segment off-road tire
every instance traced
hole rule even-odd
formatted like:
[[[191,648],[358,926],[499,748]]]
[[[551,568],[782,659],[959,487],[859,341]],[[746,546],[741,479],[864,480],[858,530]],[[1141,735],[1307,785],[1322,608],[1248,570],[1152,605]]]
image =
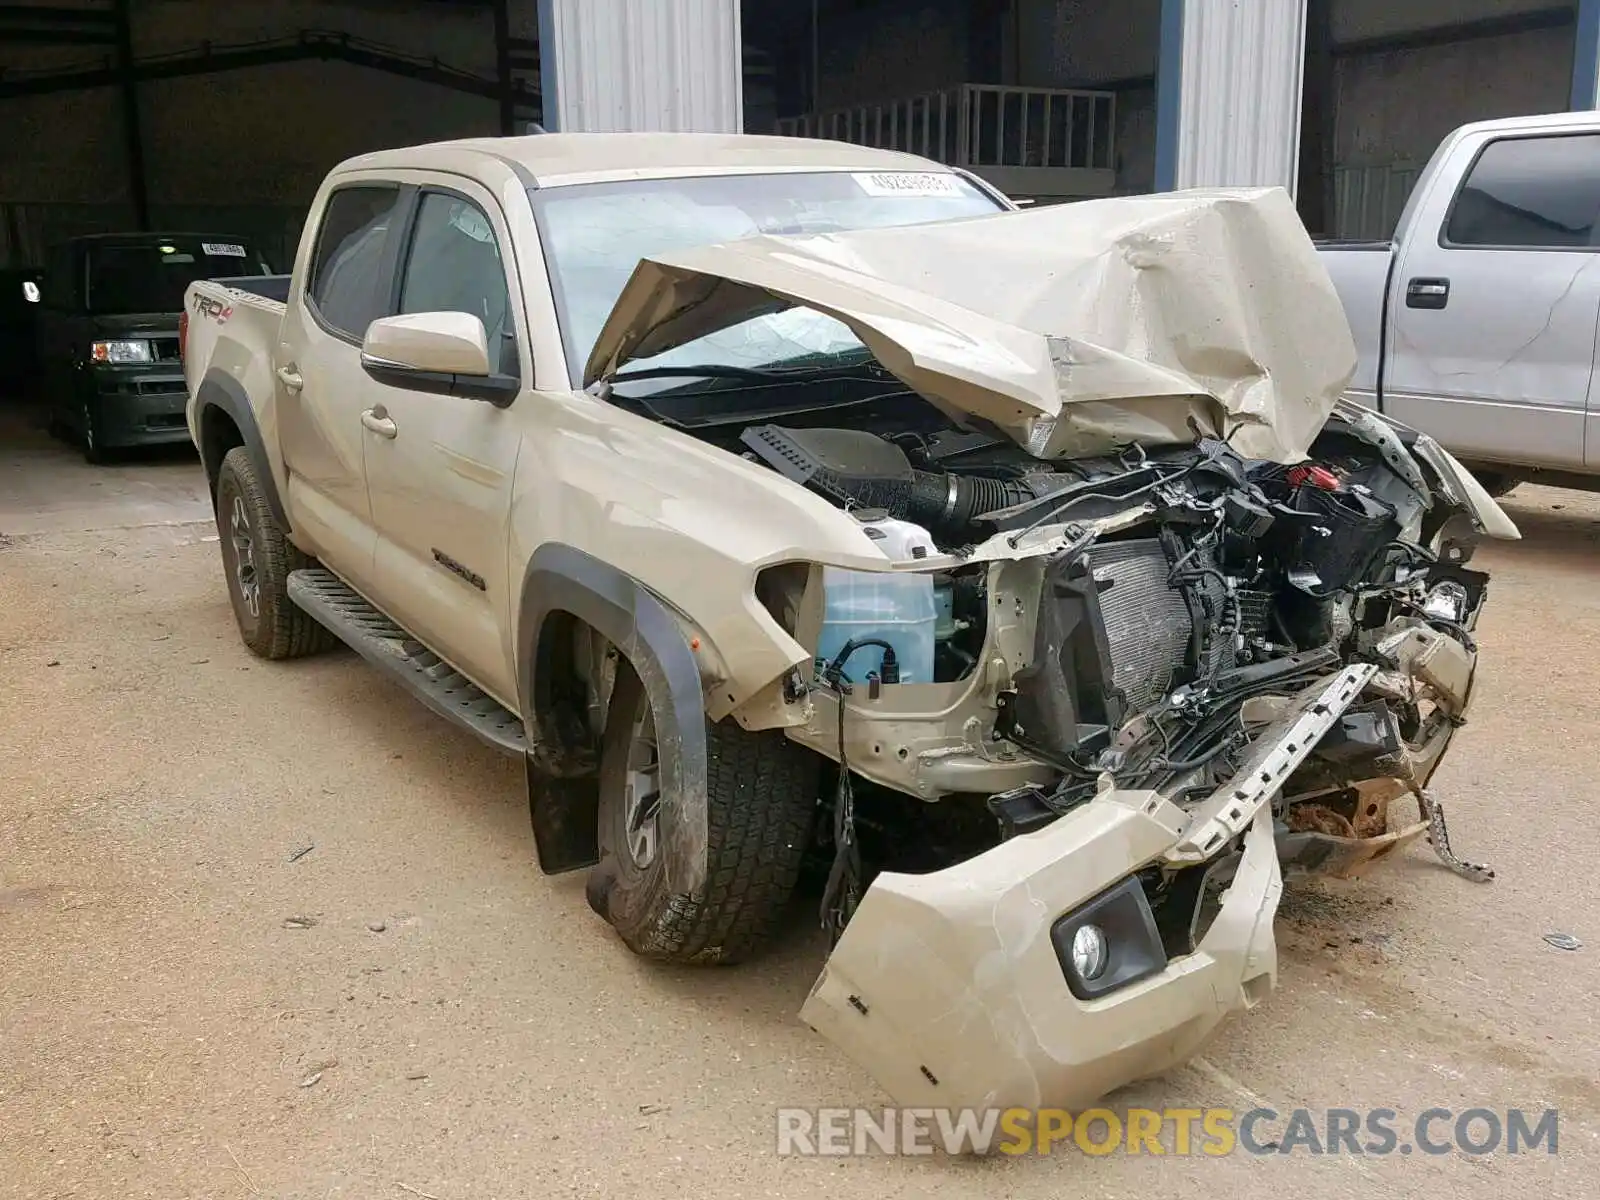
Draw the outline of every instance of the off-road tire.
[[[257,656],[271,660],[293,659],[326,650],[335,645],[335,636],[292,602],[287,593],[288,573],[313,565],[313,561],[292,545],[274,516],[263,485],[245,448],[237,446],[226,454],[219,469],[216,488],[216,521],[229,596],[243,642]],[[236,500],[248,526],[258,593],[257,611],[251,614],[242,588],[233,528]]]
[[[619,663],[601,746],[599,816],[600,861],[589,877],[588,900],[637,954],[654,960],[697,965],[732,964],[750,957],[770,942],[789,906],[816,820],[820,762],[814,754],[788,740],[780,730],[749,732],[732,721],[706,722],[707,766],[707,872],[701,895],[673,893],[666,887],[664,851],[642,870],[635,863],[627,845],[625,781],[635,720],[650,700],[632,667]],[[673,754],[671,739],[658,739],[659,754]],[[671,839],[664,831],[657,843],[663,845]]]

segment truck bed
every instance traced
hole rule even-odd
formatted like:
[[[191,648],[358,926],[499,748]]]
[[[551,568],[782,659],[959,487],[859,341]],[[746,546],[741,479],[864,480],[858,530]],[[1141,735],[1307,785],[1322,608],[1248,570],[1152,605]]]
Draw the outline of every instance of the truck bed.
[[[202,384],[210,375],[217,385],[235,394],[236,405],[269,415],[259,421],[263,439],[276,439],[270,420],[271,406],[264,403],[276,393],[273,364],[289,293],[289,276],[253,277],[197,281],[189,286],[184,308],[189,317],[184,354],[184,371],[189,397],[188,413],[191,436],[197,446],[201,444],[200,432],[195,425],[195,400]]]
[[[233,277],[218,278],[208,281],[221,287],[238,292],[244,292],[286,305],[290,289],[292,276],[284,275]]]

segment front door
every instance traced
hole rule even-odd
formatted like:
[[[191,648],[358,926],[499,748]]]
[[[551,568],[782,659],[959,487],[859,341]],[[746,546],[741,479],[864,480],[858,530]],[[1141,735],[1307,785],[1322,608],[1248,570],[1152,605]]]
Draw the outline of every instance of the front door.
[[[361,417],[372,384],[360,366],[360,348],[370,322],[388,313],[398,239],[397,226],[411,192],[393,183],[377,182],[342,186],[328,197],[311,259],[301,272],[303,296],[292,294],[274,364],[280,437],[288,473],[286,507],[292,526],[306,535],[325,564],[363,593],[372,594],[375,535],[363,460],[366,442]]]
[[[501,702],[515,709],[517,696],[510,615],[522,581],[508,572],[508,533],[513,477],[520,446],[518,413],[480,400],[383,386],[369,379],[363,390],[369,417],[365,454],[374,528],[377,601],[386,611]],[[446,186],[422,186],[399,265],[398,313],[467,312],[483,321],[489,346],[503,373],[522,377],[519,294],[501,248],[511,243],[500,208],[488,192],[459,179]]]
[[[1434,435],[1463,459],[1569,468],[1581,465],[1600,302],[1600,134],[1500,138],[1484,144],[1441,223],[1416,230],[1403,248],[1391,285],[1389,351],[1383,408],[1404,422]]]

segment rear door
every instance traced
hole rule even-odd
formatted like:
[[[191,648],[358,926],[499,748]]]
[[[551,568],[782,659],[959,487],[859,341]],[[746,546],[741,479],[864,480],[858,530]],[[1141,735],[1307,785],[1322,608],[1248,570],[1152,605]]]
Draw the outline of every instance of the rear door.
[[[1458,150],[1471,163],[1456,193],[1425,197],[1391,282],[1389,355],[1384,387],[1384,408],[1403,421],[1433,434],[1461,458],[1571,468],[1582,464],[1600,300],[1600,133],[1500,136],[1486,133]]]
[[[511,591],[522,583],[508,575],[508,531],[513,477],[521,442],[515,403],[505,409],[483,400],[387,386],[368,379],[364,392],[372,426],[366,433],[365,461],[375,529],[375,599],[383,609],[503,703],[514,708],[517,696],[510,629]],[[412,175],[423,182],[407,225],[392,308],[398,313],[466,312],[483,320],[491,353],[501,373],[527,379],[525,321],[506,219],[492,193],[462,177]]]
[[[365,440],[361,417],[373,385],[361,367],[361,346],[370,322],[388,313],[399,239],[397,227],[411,192],[396,182],[379,179],[341,184],[328,197],[308,263],[301,264],[290,299],[274,364],[281,443],[288,477],[286,504],[292,526],[307,533],[324,563],[362,592],[371,595],[375,538],[363,459]]]

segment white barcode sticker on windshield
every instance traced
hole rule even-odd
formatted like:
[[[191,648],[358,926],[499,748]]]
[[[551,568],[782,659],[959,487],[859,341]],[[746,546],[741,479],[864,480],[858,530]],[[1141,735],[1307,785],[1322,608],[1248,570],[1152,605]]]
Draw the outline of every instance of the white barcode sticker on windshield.
[[[202,252],[208,256],[238,257],[243,258],[248,257],[245,247],[235,244],[213,243],[202,243]]]
[[[953,197],[963,194],[957,178],[954,174],[925,172],[878,172],[874,173],[856,173],[852,176],[865,193],[875,196]]]

